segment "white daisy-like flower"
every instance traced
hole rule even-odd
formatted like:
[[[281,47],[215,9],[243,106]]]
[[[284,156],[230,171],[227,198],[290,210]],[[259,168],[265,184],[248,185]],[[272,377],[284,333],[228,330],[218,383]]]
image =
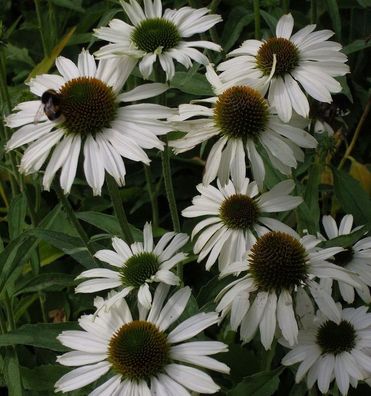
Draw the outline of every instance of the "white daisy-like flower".
[[[61,75],[40,75],[30,81],[30,91],[42,99],[22,103],[15,107],[15,112],[7,117],[6,124],[12,128],[19,128],[12,136],[6,145],[6,150],[12,150],[23,145],[33,142],[25,151],[20,164],[20,171],[29,174],[39,171],[50,155],[43,179],[43,187],[48,190],[57,171],[61,168],[60,183],[65,193],[69,193],[75,177],[81,148],[84,154],[84,171],[87,183],[92,187],[94,195],[100,195],[106,171],[113,176],[119,185],[123,185],[126,171],[122,157],[148,164],[150,160],[143,149],[156,148],[163,150],[163,144],[157,136],[168,133],[172,128],[161,120],[170,116],[174,111],[166,107],[155,104],[128,104],[129,102],[153,97],[166,91],[167,85],[157,83],[145,84],[123,93],[119,93],[135,65],[134,61],[128,57],[117,60],[101,60],[97,66],[93,56],[84,50],[79,54],[77,66],[68,58],[58,57],[55,65]],[[40,106],[44,106],[40,119],[38,117]]]
[[[243,276],[227,285],[216,298],[219,302],[216,310],[221,311],[223,317],[230,313],[230,326],[235,332],[240,326],[240,337],[245,342],[250,342],[259,328],[261,341],[265,349],[269,349],[278,326],[285,340],[291,345],[297,343],[299,314],[295,312],[294,305],[303,305],[301,301],[312,296],[319,309],[335,322],[339,323],[341,319],[340,311],[330,294],[325,291],[314,278],[329,278],[343,281],[354,286],[358,285],[352,273],[328,261],[334,254],[344,250],[338,247],[322,249],[316,247],[321,241],[310,235],[300,238],[292,229],[290,233],[275,231],[268,232],[259,238],[247,254],[247,260],[236,262],[228,266],[221,273],[221,277],[243,273]]]
[[[229,367],[209,356],[227,351],[227,344],[215,341],[191,341],[189,340],[210,326],[218,322],[218,314],[214,312],[197,314],[173,326],[183,312],[191,295],[190,287],[182,288],[170,297],[164,305],[170,287],[161,283],[156,290],[151,311],[141,311],[138,320],[134,320],[129,308],[124,299],[117,301],[109,311],[101,310],[102,301],[98,300],[96,305],[99,311],[97,315],[84,315],[79,319],[80,331],[64,331],[58,337],[60,343],[74,350],[58,357],[58,362],[66,366],[78,366],[55,383],[56,391],[69,392],[83,387],[94,382],[105,375],[105,382],[94,389],[88,396],[134,395],[138,396],[161,395],[190,396],[191,392],[213,394],[221,388],[207,375],[196,366],[223,373],[229,373]]]
[[[371,237],[365,237],[357,241],[351,246],[346,247],[345,250],[334,255],[333,262],[337,265],[353,272],[357,275],[357,280],[361,287],[356,288],[342,281],[338,281],[339,290],[342,297],[349,304],[353,303],[355,298],[355,290],[366,304],[371,304],[371,296],[369,288],[371,285]],[[352,232],[357,231],[358,227],[352,230],[353,222],[353,215],[345,215],[342,219],[338,228],[335,219],[331,216],[323,216],[322,221],[328,240],[344,235],[352,234]],[[331,279],[321,280],[323,286],[327,288],[330,293],[332,288],[333,283]]]
[[[171,271],[174,266],[184,260],[188,255],[179,251],[187,242],[189,238],[186,234],[170,232],[164,234],[155,246],[154,244],[151,223],[146,223],[143,230],[143,242],[135,242],[129,246],[126,242],[117,237],[112,237],[112,245],[114,250],[110,250],[106,249],[98,251],[95,255],[98,259],[111,265],[113,269],[100,268],[92,269],[82,272],[76,279],[91,278],[77,285],[75,292],[84,293],[94,293],[98,291],[117,288],[122,289],[110,299],[106,301],[108,307],[112,305],[117,300],[125,297],[131,292],[136,290],[139,304],[148,309],[151,307],[152,299],[150,288],[150,284],[162,282],[168,285],[178,285],[180,282],[178,276]]]
[[[269,216],[270,213],[280,212],[290,210],[296,207],[303,201],[301,197],[289,195],[295,187],[293,180],[286,180],[276,185],[273,189],[260,195],[255,181],[249,182],[249,178],[244,178],[239,182],[230,181],[224,187],[218,182],[218,188],[211,185],[206,186],[199,184],[196,189],[202,194],[192,198],[193,205],[183,210],[182,215],[186,217],[207,217],[196,225],[192,233],[192,239],[197,235],[197,240],[194,246],[194,253],[198,255],[198,262],[209,256],[205,264],[208,271],[218,258],[219,271],[223,271],[230,264],[237,261],[242,261],[247,251],[254,245],[257,237],[271,230],[287,231],[290,229],[285,224]]]
[[[188,68],[192,66],[192,60],[205,65],[210,62],[207,57],[195,48],[202,48],[221,52],[221,47],[217,44],[205,40],[187,41],[183,39],[206,31],[222,20],[219,15],[207,15],[211,10],[207,8],[194,9],[190,7],[183,7],[178,10],[166,9],[163,13],[161,0],[144,0],[144,11],[136,0],[130,0],[130,2],[120,1],[133,26],[115,18],[109,23],[109,27],[103,27],[95,30],[95,37],[112,42],[95,53],[100,58],[107,58],[128,55],[140,61],[139,70],[144,78],[148,78],[152,72],[154,64],[158,57],[161,67],[166,72],[166,79],[170,80],[174,77],[175,71],[174,60]]]
[[[317,140],[307,132],[299,128],[281,122],[274,109],[270,107],[260,92],[248,86],[224,85],[210,64],[207,68],[206,76],[217,96],[201,101],[211,103],[213,107],[207,107],[203,105],[185,104],[179,106],[179,115],[172,118],[172,120],[182,122],[174,122],[174,128],[188,133],[183,137],[170,143],[176,153],[184,152],[213,137],[218,139],[211,149],[207,159],[203,183],[208,184],[218,176],[222,184],[226,183],[229,176],[246,168],[245,159],[245,150],[251,164],[253,175],[259,186],[262,186],[265,175],[265,167],[261,156],[258,150],[264,149],[274,167],[287,176],[297,165],[297,161],[303,161],[304,154],[300,147],[307,148],[313,148],[317,146]]]
[[[344,64],[347,60],[346,55],[340,52],[342,46],[338,43],[331,41],[326,41],[335,33],[330,30],[313,31],[317,25],[309,25],[292,35],[294,20],[291,14],[281,16],[276,27],[276,36],[263,41],[255,40],[247,40],[240,47],[229,54],[233,59],[225,61],[218,66],[218,70],[223,71],[221,77],[223,81],[229,81],[239,85],[244,83],[269,89],[268,100],[276,108],[279,116],[285,122],[290,121],[292,114],[292,110],[304,117],[309,117],[309,104],[305,92],[320,102],[332,103],[331,93],[341,92],[341,84],[333,77],[346,75],[349,71],[348,65]]]
[[[341,320],[337,323],[320,314],[313,318],[311,327],[304,330],[299,331],[298,343],[282,360],[282,364],[288,366],[299,363],[295,378],[297,383],[302,381],[306,375],[307,388],[312,388],[316,382],[321,393],[327,394],[333,379],[342,395],[347,395],[350,385],[356,389],[359,380],[365,379],[371,376],[371,314],[367,313],[368,307],[363,306],[356,308],[346,308],[341,311]]]

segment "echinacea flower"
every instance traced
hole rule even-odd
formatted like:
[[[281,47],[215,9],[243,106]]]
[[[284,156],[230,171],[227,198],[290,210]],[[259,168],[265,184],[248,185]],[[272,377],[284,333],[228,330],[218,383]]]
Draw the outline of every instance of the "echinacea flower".
[[[178,285],[180,281],[178,277],[171,271],[174,266],[186,258],[186,254],[178,252],[187,242],[189,238],[186,234],[177,234],[173,232],[169,232],[164,234],[154,247],[151,223],[146,223],[143,230],[143,242],[135,242],[129,246],[126,242],[117,237],[112,237],[112,245],[115,250],[110,250],[106,249],[98,251],[95,255],[98,259],[111,265],[114,269],[98,268],[92,269],[82,272],[77,279],[90,278],[76,286],[76,292],[85,293],[92,293],[103,290],[120,288],[121,290],[110,299],[106,301],[108,307],[113,304],[116,300],[125,297],[132,291],[137,291],[138,303],[148,309],[151,307],[152,299],[150,288],[150,284],[161,282],[170,285]]]
[[[240,47],[229,54],[233,59],[225,61],[218,66],[218,70],[222,71],[221,80],[236,84],[244,84],[261,87],[265,90],[269,89],[268,97],[270,104],[276,108],[279,116],[285,122],[290,121],[292,114],[292,109],[301,116],[307,117],[309,113],[309,104],[305,92],[318,101],[332,103],[331,93],[341,92],[341,84],[333,77],[342,76],[349,72],[349,67],[345,63],[347,59],[346,55],[340,52],[342,46],[338,43],[327,40],[335,33],[330,30],[322,30],[314,32],[316,25],[309,25],[292,35],[294,20],[291,14],[281,16],[276,27],[276,37],[271,37],[266,40],[247,40]]]
[[[289,366],[299,363],[295,379],[298,384],[305,378],[309,389],[317,382],[320,392],[326,395],[333,380],[343,396],[348,395],[349,385],[356,388],[359,380],[365,379],[371,376],[371,314],[367,312],[367,307],[363,306],[356,308],[346,308],[341,310],[341,318],[339,322],[335,322],[319,313],[311,322],[311,327],[299,331],[298,343],[282,360],[282,365]]]
[[[208,15],[210,9],[206,8],[194,9],[190,7],[183,7],[178,10],[166,9],[163,13],[161,0],[145,0],[143,9],[136,0],[130,0],[130,3],[122,0],[121,4],[134,27],[118,19],[114,19],[109,23],[109,27],[102,27],[95,30],[95,37],[112,42],[95,53],[100,58],[107,58],[128,55],[140,61],[139,69],[144,78],[148,78],[152,72],[154,64],[158,57],[161,67],[165,72],[167,81],[174,77],[175,71],[174,60],[188,68],[192,66],[192,60],[205,65],[210,62],[207,57],[195,48],[202,48],[221,52],[221,47],[217,44],[205,40],[187,41],[183,39],[208,30],[221,20],[220,15]]]
[[[255,181],[250,182],[247,177],[235,182],[229,181],[224,187],[218,182],[218,188],[211,185],[205,186],[201,184],[196,187],[201,194],[193,198],[191,206],[183,210],[182,215],[186,217],[206,217],[196,225],[192,233],[192,238],[198,237],[194,247],[194,253],[198,255],[198,262],[209,256],[205,264],[208,271],[218,258],[219,270],[223,271],[230,264],[236,261],[242,261],[245,254],[254,244],[258,236],[270,230],[286,231],[290,228],[283,223],[269,216],[272,213],[290,210],[296,207],[302,202],[302,198],[289,195],[295,187],[293,180],[286,180],[276,185],[273,189],[260,195]]]
[[[307,132],[297,127],[282,123],[276,114],[275,110],[270,106],[259,91],[248,86],[223,84],[210,64],[207,68],[206,76],[217,96],[200,101],[212,103],[212,107],[196,104],[185,104],[179,106],[179,115],[172,118],[175,128],[180,131],[187,132],[185,136],[170,142],[176,153],[181,153],[189,150],[202,143],[216,136],[217,140],[213,145],[207,158],[203,183],[208,184],[218,177],[222,184],[226,183],[230,174],[244,172],[246,167],[245,160],[245,150],[251,165],[252,173],[260,188],[262,187],[265,175],[265,166],[259,151],[264,150],[268,156],[273,166],[286,175],[291,174],[291,168],[296,168],[297,162],[304,160],[304,154],[300,147],[307,148],[316,148],[317,140]]]
[[[55,385],[56,391],[67,392],[82,388],[105,376],[104,382],[88,394],[90,396],[134,395],[138,396],[159,395],[190,395],[190,391],[211,394],[218,391],[219,387],[207,373],[201,371],[198,367],[229,374],[229,367],[209,356],[227,351],[227,345],[217,341],[190,341],[190,339],[218,321],[218,315],[214,312],[196,314],[174,326],[186,307],[192,292],[189,287],[182,288],[167,299],[169,286],[161,284],[156,289],[151,310],[141,312],[138,319],[134,319],[125,299],[118,300],[108,311],[101,309],[101,305],[105,305],[101,298],[96,299],[97,315],[84,315],[78,320],[82,330],[62,332],[58,337],[60,343],[74,350],[58,357],[58,362],[63,365],[77,367],[59,379]]]
[[[292,346],[297,342],[298,330],[298,319],[294,308],[298,298],[302,300],[304,295],[308,299],[308,292],[313,298],[319,309],[336,323],[340,323],[341,318],[339,309],[330,294],[325,291],[314,278],[320,278],[341,280],[354,286],[358,285],[350,272],[328,261],[334,254],[344,250],[338,247],[321,249],[316,246],[321,242],[309,234],[301,238],[292,229],[290,233],[275,231],[268,232],[261,236],[247,253],[247,259],[231,264],[221,272],[221,277],[243,273],[243,276],[233,281],[221,291],[217,298],[219,302],[216,310],[222,312],[223,317],[230,313],[230,322],[232,330],[236,331],[240,325],[240,337],[245,343],[253,339],[259,327],[261,341],[265,349],[270,349],[278,325],[284,339]]]
[[[39,99],[22,103],[15,107],[15,112],[7,117],[6,122],[7,126],[18,129],[6,144],[6,149],[11,150],[32,142],[24,152],[20,165],[20,172],[27,174],[35,173],[40,170],[44,163],[48,160],[43,179],[43,187],[48,190],[57,171],[61,168],[60,183],[65,193],[69,193],[76,174],[81,148],[84,154],[84,171],[87,183],[92,187],[94,195],[100,195],[106,171],[113,176],[119,185],[123,185],[126,171],[122,157],[148,164],[150,160],[143,149],[156,148],[163,150],[163,144],[156,136],[165,134],[172,129],[160,119],[167,119],[174,111],[158,104],[129,104],[129,102],[153,97],[166,91],[167,85],[158,83],[141,85],[130,91],[119,93],[135,65],[134,61],[127,57],[117,60],[101,60],[97,66],[93,56],[84,50],[79,54],[77,66],[68,58],[58,57],[55,65],[61,75],[44,74],[36,77],[29,82],[31,92],[42,98],[44,93],[51,90],[58,99],[57,109],[60,117],[50,120],[42,111],[41,118],[37,120],[37,115],[42,104]]]
[[[334,255],[333,262],[337,265],[353,272],[356,274],[356,278],[360,286],[356,288],[348,284],[338,280],[339,291],[342,297],[349,304],[353,303],[355,296],[355,290],[366,304],[371,304],[371,297],[369,287],[371,287],[371,237],[360,238],[352,245],[345,248],[345,250]],[[331,240],[340,236],[352,234],[356,229],[352,230],[353,220],[353,215],[345,215],[342,219],[338,228],[335,219],[331,216],[323,216],[322,221],[328,240]],[[323,279],[322,284],[330,293],[333,283],[331,279]]]

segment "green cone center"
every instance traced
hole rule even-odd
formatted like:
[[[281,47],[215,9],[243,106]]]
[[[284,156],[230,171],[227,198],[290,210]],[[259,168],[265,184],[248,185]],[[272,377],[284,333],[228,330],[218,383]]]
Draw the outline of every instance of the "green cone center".
[[[266,101],[259,92],[247,86],[235,86],[226,90],[219,96],[214,109],[214,120],[217,127],[221,130],[221,134],[231,138],[241,139],[254,138],[258,137],[260,133],[265,130],[268,120],[269,113],[268,106]]]
[[[322,350],[323,354],[327,353],[336,354],[334,355],[344,352],[348,352],[352,350],[355,346],[356,342],[356,332],[354,327],[349,321],[343,320],[338,324],[331,321],[327,321],[321,325],[317,332],[316,338],[318,344]]]
[[[168,20],[163,18],[150,18],[142,21],[133,31],[131,38],[137,48],[147,53],[152,53],[161,47],[162,52],[169,50],[177,46],[181,39],[180,33],[175,24]]]
[[[277,62],[275,69],[274,76],[282,76],[293,71],[299,65],[299,51],[295,44],[289,40],[281,37],[272,37],[260,46],[256,58],[258,68],[262,71],[264,75],[270,75],[273,64],[273,56],[275,53]]]
[[[160,263],[158,257],[154,254],[150,252],[143,252],[134,255],[127,260],[124,265],[120,270],[120,274],[122,282],[124,286],[129,286],[138,287],[145,283],[149,279],[158,271]]]
[[[258,207],[256,203],[253,199],[246,195],[240,194],[236,194],[227,198],[222,204],[220,208],[219,215],[223,222],[228,228],[233,229],[245,230],[251,228],[257,221],[259,215],[259,211]]]
[[[290,235],[282,232],[273,231],[265,234],[256,241],[251,250],[249,257],[249,266],[250,272],[259,288],[266,291],[280,291],[283,289],[290,290],[306,281],[308,275],[307,254],[305,249],[299,241]]]
[[[109,343],[108,354],[108,361],[111,363],[114,370],[126,378],[133,380],[138,380],[147,379],[159,373],[169,361],[169,351],[170,347],[168,343],[166,334],[159,330],[153,323],[149,322],[137,320],[124,325],[114,334]]]
[[[64,118],[63,127],[68,133],[78,134],[85,136],[90,134],[94,135],[99,132],[104,128],[110,127],[111,123],[114,119],[117,111],[116,96],[111,87],[107,86],[103,81],[92,77],[78,77],[67,82],[61,89],[59,93],[61,101],[60,106],[61,112]]]

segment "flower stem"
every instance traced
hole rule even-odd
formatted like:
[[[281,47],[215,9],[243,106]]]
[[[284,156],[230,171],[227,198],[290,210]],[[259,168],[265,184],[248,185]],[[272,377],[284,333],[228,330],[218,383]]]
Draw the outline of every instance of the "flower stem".
[[[174,232],[180,232],[180,224],[175,197],[174,191],[171,174],[170,159],[170,151],[166,138],[166,145],[162,154],[162,160],[165,188],[169,205],[170,212],[173,225]]]
[[[38,0],[34,0],[36,13],[37,15],[38,25],[41,37],[42,46],[43,48],[44,56],[46,56],[48,55],[48,51],[44,34],[43,24],[40,7],[40,1]]]
[[[369,99],[367,104],[359,121],[352,139],[344,154],[344,155],[339,164],[338,169],[340,170],[343,166],[346,160],[350,155],[355,145],[363,126],[363,125],[367,118],[370,110],[371,103],[371,99]]]
[[[54,189],[59,199],[63,206],[70,221],[74,227],[83,242],[85,246],[93,257],[95,253],[92,249],[89,244],[89,238],[87,234],[77,218],[71,205],[68,199],[62,190],[58,182],[53,183]]]
[[[112,176],[107,175],[107,184],[112,203],[114,210],[120,226],[122,232],[125,238],[127,243],[132,244],[134,241],[134,239],[131,232],[130,227],[122,201],[120,195],[118,186],[116,182]]]
[[[283,0],[282,3],[283,12],[286,14],[289,12],[289,6],[290,0]]]
[[[260,18],[260,1],[258,0],[253,0],[254,19],[255,23],[255,39],[259,40],[261,37]]]
[[[150,167],[144,164],[143,166],[149,195],[150,197],[151,206],[152,210],[152,217],[153,227],[156,228],[159,226],[159,214],[158,205],[157,194],[156,190],[153,185],[152,178],[152,173]]]

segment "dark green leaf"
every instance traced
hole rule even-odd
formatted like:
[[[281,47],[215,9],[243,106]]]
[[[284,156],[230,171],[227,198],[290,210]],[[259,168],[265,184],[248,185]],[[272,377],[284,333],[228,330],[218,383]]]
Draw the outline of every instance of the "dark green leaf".
[[[261,9],[260,12],[260,13],[264,20],[266,22],[270,29],[272,34],[275,35],[276,30],[276,26],[278,21],[274,16],[265,11]]]
[[[65,347],[55,338],[63,331],[68,330],[74,330],[78,328],[77,324],[72,322],[68,322],[64,323],[59,323],[51,324],[47,323],[29,324],[24,325],[17,329],[5,334],[0,334],[0,346],[27,345],[41,348],[45,348],[56,351],[65,351],[69,349]]]
[[[324,248],[335,247],[342,247],[346,248],[350,247],[364,236],[366,232],[365,227],[362,227],[362,228],[349,234],[345,235],[341,235],[337,237],[327,241],[322,242],[320,246]]]
[[[21,289],[17,290],[15,294],[16,295],[27,293],[36,292],[46,290],[51,290],[55,291],[62,290],[66,287],[74,285],[74,276],[72,275],[60,273],[45,273],[36,276],[31,279],[27,284],[23,285]]]
[[[365,49],[370,47],[371,45],[371,40],[369,40],[357,39],[343,48],[342,52],[343,52],[348,55]]]
[[[267,372],[261,372],[247,377],[241,382],[237,386],[227,393],[228,396],[270,396],[274,394],[277,390],[279,386],[279,376],[285,368],[280,367],[275,370]]]
[[[7,348],[6,350],[4,362],[5,372],[4,372],[8,390],[8,396],[23,396],[21,377],[20,369],[17,354],[14,348]]]
[[[85,11],[84,8],[81,7],[81,1],[71,0],[51,0],[54,4],[60,7],[66,8],[71,10],[83,13]]]
[[[334,30],[338,40],[341,40],[341,21],[338,4],[337,0],[326,0],[326,4],[328,12],[332,21],[333,28]]]
[[[26,214],[26,200],[24,194],[19,194],[13,198],[10,203],[8,215],[8,223],[9,233],[10,239],[14,239],[19,236],[22,232],[24,227],[24,222]]]
[[[35,229],[30,232],[36,237],[45,241],[49,243],[55,247],[61,250],[66,254],[72,256],[75,260],[81,264],[86,268],[93,268],[97,266],[97,263],[81,240],[80,238],[70,236],[63,233],[44,229]]]
[[[170,86],[173,88],[177,88],[183,92],[195,95],[208,96],[215,96],[209,83],[204,75],[198,73],[186,72],[176,72],[174,77],[171,81]]]
[[[48,391],[46,390],[54,391],[54,385],[58,379],[59,379],[71,369],[60,365],[42,365],[32,369],[25,367],[21,367],[21,371],[23,383],[24,388],[29,390],[38,391]]]
[[[366,192],[361,186],[359,182],[343,171],[333,168],[335,196],[346,213],[353,214],[356,224],[361,225],[367,224],[371,226],[371,202]]]

